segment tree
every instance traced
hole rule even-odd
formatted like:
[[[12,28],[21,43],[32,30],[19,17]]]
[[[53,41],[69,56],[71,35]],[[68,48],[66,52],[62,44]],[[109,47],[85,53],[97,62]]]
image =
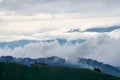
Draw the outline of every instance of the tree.
[[[98,68],[94,68],[94,71],[100,72],[102,71]]]

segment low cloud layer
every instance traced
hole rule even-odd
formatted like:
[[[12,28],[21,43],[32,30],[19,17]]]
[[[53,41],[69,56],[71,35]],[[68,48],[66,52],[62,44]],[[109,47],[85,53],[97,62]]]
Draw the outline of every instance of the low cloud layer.
[[[96,60],[101,61],[105,63],[111,64],[115,66],[120,66],[120,62],[119,64],[120,58],[119,59],[120,55],[120,47],[119,43],[120,45],[120,41],[118,38],[117,40],[110,37],[106,35],[102,35],[100,36],[95,38],[89,39],[86,41],[80,44],[71,45],[65,44],[67,45],[61,45],[56,41],[51,43],[43,42],[35,43],[31,43],[27,45],[23,48],[19,47],[17,47],[14,49],[7,48],[7,47],[3,49],[0,49],[0,56],[7,55],[11,55],[17,57],[28,57],[35,58],[44,57],[53,56],[57,56],[65,58],[74,58],[78,57],[85,58],[91,58]]]

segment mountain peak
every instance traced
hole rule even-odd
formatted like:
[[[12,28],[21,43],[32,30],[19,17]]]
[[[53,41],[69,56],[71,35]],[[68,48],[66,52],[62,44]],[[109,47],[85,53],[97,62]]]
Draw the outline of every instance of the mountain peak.
[[[66,32],[68,33],[79,32],[80,32],[80,29],[76,28],[77,29],[71,29],[68,31]]]

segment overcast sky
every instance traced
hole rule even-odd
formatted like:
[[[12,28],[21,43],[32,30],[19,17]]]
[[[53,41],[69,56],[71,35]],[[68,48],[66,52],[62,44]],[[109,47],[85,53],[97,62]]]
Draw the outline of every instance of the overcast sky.
[[[65,35],[64,32],[65,32],[69,29],[79,28],[82,30],[84,30],[91,27],[102,27],[100,26],[108,27],[111,25],[115,25],[120,23],[120,8],[119,10],[120,4],[120,0],[0,0],[0,41],[8,41],[22,39],[44,39],[60,37],[73,37],[73,36],[73,34],[70,35],[70,34]],[[85,38],[90,36],[93,35],[93,36],[97,34],[95,33],[80,33],[75,35],[74,36],[75,36],[79,38],[85,36]],[[82,36],[76,36],[78,35],[84,35]]]

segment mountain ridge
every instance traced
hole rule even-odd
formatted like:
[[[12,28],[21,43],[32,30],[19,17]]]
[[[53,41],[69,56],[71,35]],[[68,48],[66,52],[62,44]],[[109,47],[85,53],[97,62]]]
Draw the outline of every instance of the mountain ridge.
[[[0,48],[2,48],[2,49],[6,47],[9,48],[13,49],[17,47],[22,47],[22,48],[26,45],[32,43],[46,42],[50,43],[56,41],[61,45],[62,45],[66,44],[73,45],[78,43],[79,44],[87,40],[83,39],[77,39],[69,40],[62,38],[57,38],[55,39],[41,40],[28,40],[26,39],[13,41],[7,42],[0,42]]]
[[[120,70],[117,68],[113,66],[106,64],[105,64],[101,62],[96,61],[96,60],[81,58],[77,58],[77,61],[75,63],[71,61],[67,60],[66,59],[55,56],[44,58],[30,59],[32,58],[17,58],[10,56],[3,56],[1,57],[0,58],[0,62],[7,62],[16,63],[24,65],[31,66],[31,65],[36,63],[40,64],[38,63],[42,64],[40,63],[45,64],[51,66],[58,66],[72,68],[82,68],[89,69],[93,70],[94,68],[98,68],[102,71],[101,72],[111,75],[115,76],[119,76],[120,78]]]
[[[106,74],[91,70],[85,69],[77,69],[62,67],[51,66],[36,64],[34,64],[30,66],[26,66],[14,63],[4,62],[0,62],[0,80],[19,80],[17,79],[22,80],[70,80],[68,79],[73,80],[119,80],[120,78],[118,77],[111,76]]]

